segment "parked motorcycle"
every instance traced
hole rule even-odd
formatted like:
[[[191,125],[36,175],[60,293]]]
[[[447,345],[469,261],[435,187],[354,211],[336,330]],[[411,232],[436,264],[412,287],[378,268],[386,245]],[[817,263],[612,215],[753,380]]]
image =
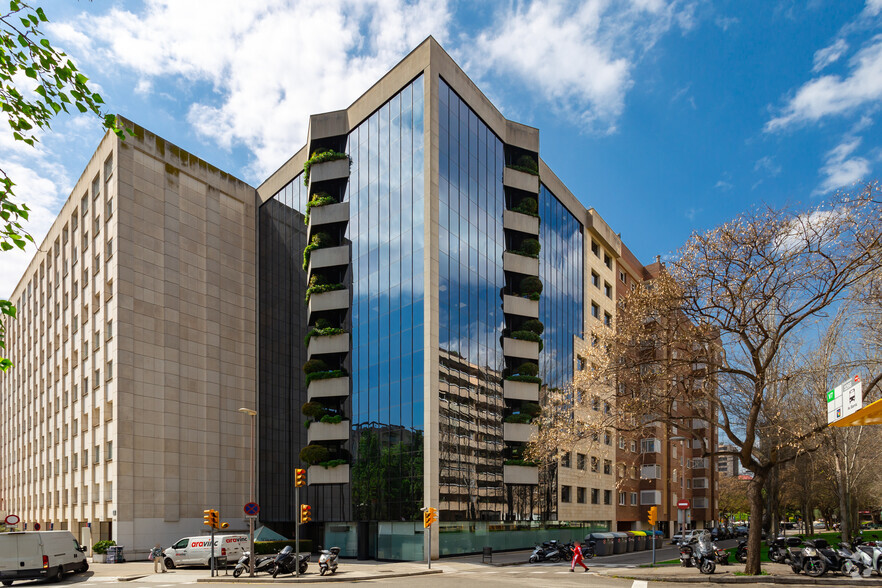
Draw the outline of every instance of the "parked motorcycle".
[[[281,574],[295,574],[295,561],[293,548],[290,545],[285,547],[275,558],[273,562],[272,575],[274,578]],[[304,574],[307,570],[310,554],[301,554],[299,560],[299,573]]]
[[[741,563],[746,563],[747,559],[747,537],[738,539],[735,557],[736,560]]]
[[[255,574],[265,572],[270,573],[276,556],[268,555],[270,556],[258,557],[255,562],[254,568]],[[233,576],[237,578],[250,569],[250,552],[245,551],[238,561],[233,571]]]
[[[338,565],[338,556],[340,552],[340,547],[333,547],[328,550],[321,550],[321,555],[318,562],[319,566],[320,575],[324,575],[329,570],[332,575],[336,572]]]
[[[776,563],[786,563],[790,560],[791,554],[790,548],[800,547],[804,539],[800,536],[790,536],[792,537],[779,536],[769,544],[769,560]]]
[[[536,563],[544,561],[550,561],[554,563],[560,562],[563,558],[562,547],[557,540],[551,540],[538,545],[537,544],[529,559],[529,563]]]
[[[727,550],[720,548],[714,542],[713,546],[713,550],[715,554],[715,562],[720,565],[729,565],[729,553]]]
[[[682,567],[693,567],[692,558],[693,554],[693,550],[692,546],[685,542],[680,541],[679,546],[679,557]]]
[[[846,558],[830,547],[825,539],[810,539],[805,541],[802,549],[790,548],[790,564],[794,573],[804,572],[811,577],[818,577],[825,574],[829,570],[840,570]]]
[[[869,577],[873,570],[873,563],[872,556],[864,551],[846,542],[840,542],[836,551],[843,558],[843,562],[840,568],[841,573],[855,577],[862,576]],[[858,537],[857,541],[861,541]]]
[[[871,563],[871,567],[878,575],[882,575],[882,546],[876,541],[865,542],[860,539],[856,539],[854,543],[856,548],[860,550],[869,556]]]
[[[716,553],[712,542],[708,533],[704,533],[699,537],[695,547],[692,551],[692,565],[698,568],[701,573],[710,575],[714,573],[716,566]]]

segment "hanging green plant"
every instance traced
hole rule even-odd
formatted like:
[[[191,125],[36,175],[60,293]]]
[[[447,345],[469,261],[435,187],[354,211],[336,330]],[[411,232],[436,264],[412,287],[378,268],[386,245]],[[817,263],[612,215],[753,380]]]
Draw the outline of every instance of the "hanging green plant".
[[[330,235],[326,232],[320,232],[313,235],[309,243],[305,248],[303,252],[303,269],[305,272],[308,268],[311,252],[316,249],[333,246],[333,241]]]
[[[336,369],[334,370],[328,370],[312,372],[306,374],[306,385],[308,386],[312,381],[330,379],[338,378],[348,376],[348,371],[340,369]]]
[[[324,328],[314,328],[310,330],[307,334],[304,339],[304,343],[308,346],[311,338],[315,336],[330,336],[335,335],[342,334],[346,332],[343,328],[330,327]]]
[[[305,186],[309,186],[310,169],[313,165],[342,159],[349,159],[349,155],[330,149],[321,149],[313,152],[309,159],[304,164],[304,176],[303,181]]]
[[[306,213],[304,217],[304,223],[308,225],[310,217],[310,211],[312,208],[324,206],[337,203],[337,199],[325,192],[317,192],[311,196],[306,205]]]

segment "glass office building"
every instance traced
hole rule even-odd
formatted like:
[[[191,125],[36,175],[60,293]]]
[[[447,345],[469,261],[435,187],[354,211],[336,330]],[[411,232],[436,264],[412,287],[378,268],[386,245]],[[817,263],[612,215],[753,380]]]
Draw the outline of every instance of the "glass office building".
[[[553,174],[542,174],[538,130],[505,120],[431,37],[346,110],[311,116],[308,143],[259,188],[259,496],[264,524],[291,536],[298,509],[294,498],[293,469],[307,467],[309,483],[300,500],[313,506],[313,521],[302,530],[318,544],[341,546],[344,555],[398,560],[423,558],[422,506],[437,506],[441,521],[432,528],[438,555],[473,552],[491,544],[497,549],[525,547],[544,537],[581,538],[589,531],[610,529],[611,517],[586,514],[578,520],[559,521],[557,466],[536,467],[523,454],[545,391],[571,382],[575,363],[574,338],[582,338],[585,322],[585,210]]]

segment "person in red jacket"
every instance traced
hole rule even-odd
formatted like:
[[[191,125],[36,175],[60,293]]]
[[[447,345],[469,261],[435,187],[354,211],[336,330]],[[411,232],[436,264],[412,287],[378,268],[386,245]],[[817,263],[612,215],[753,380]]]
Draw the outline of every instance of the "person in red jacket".
[[[590,569],[583,562],[583,555],[581,549],[580,542],[576,541],[574,544],[574,553],[571,565],[571,572],[574,572],[574,568],[577,563],[583,567],[586,572]]]

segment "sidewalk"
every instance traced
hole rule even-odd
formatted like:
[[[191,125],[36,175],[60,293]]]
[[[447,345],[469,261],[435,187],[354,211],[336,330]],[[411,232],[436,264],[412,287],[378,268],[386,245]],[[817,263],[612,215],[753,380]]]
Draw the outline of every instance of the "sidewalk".
[[[715,573],[711,575],[704,575],[694,568],[686,568],[679,565],[667,565],[654,568],[624,569],[608,569],[594,568],[598,575],[632,580],[697,584],[754,584],[758,583],[771,584],[834,586],[879,586],[879,576],[874,575],[869,578],[852,578],[838,574],[828,574],[819,578],[812,578],[803,574],[795,574],[787,564],[762,563],[762,569],[769,575],[755,576],[736,576],[733,572],[741,572],[744,568],[743,564],[717,566]]]
[[[365,562],[341,559],[337,573],[319,576],[317,563],[310,562],[307,573],[298,579],[291,575],[281,575],[274,579],[271,575],[263,574],[251,578],[246,574],[237,579],[232,576],[233,566],[228,567],[224,576],[224,570],[219,570],[220,576],[211,579],[209,569],[202,567],[186,567],[171,569],[165,575],[153,573],[153,563],[148,561],[127,562],[120,564],[90,564],[89,574],[96,578],[112,578],[120,582],[125,582],[153,576],[167,578],[171,582],[192,581],[210,583],[282,583],[349,582],[424,575],[431,574],[439,574],[443,571],[435,566],[441,562],[433,562],[433,569],[429,570],[424,562],[396,562],[388,563],[371,561]]]

